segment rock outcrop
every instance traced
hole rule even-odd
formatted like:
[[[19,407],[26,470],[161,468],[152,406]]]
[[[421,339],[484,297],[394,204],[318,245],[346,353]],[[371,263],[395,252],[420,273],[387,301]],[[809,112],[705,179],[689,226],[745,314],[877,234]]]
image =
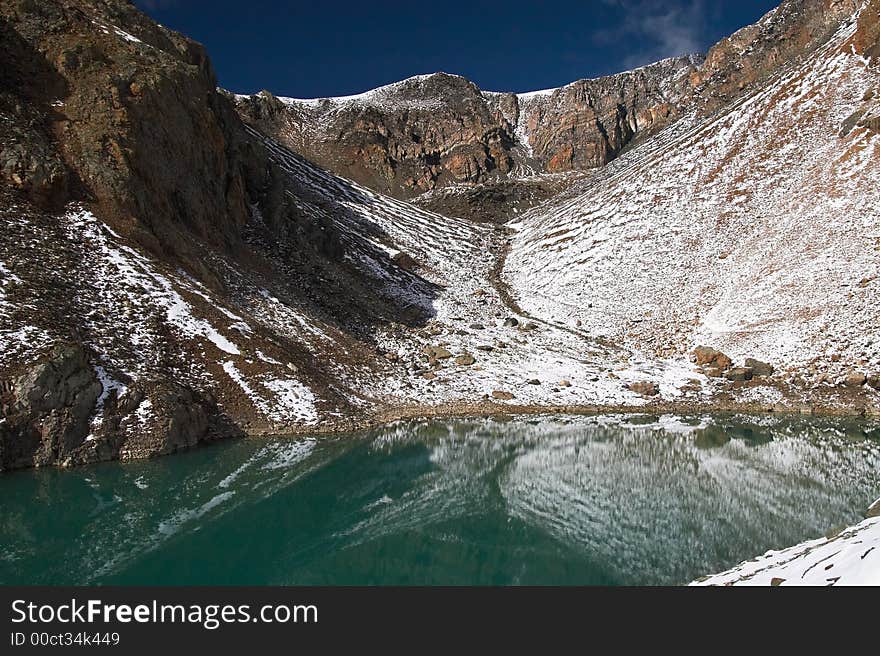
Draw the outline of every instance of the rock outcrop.
[[[3,421],[0,425],[0,470],[8,469],[30,464],[41,465],[64,462],[82,446],[89,432],[89,423],[96,403],[102,394],[103,388],[82,347],[76,343],[57,347],[48,357],[37,362],[13,379],[5,383],[2,390]]]
[[[580,80],[551,91],[526,94],[504,94],[496,103],[502,114],[504,106],[516,109],[509,119],[514,124],[531,161],[542,171],[555,172],[596,168],[611,161],[638,136],[645,137],[680,114],[680,101],[688,89],[689,76],[703,60],[697,55],[670,59],[634,70],[601,78]]]
[[[218,409],[189,388],[168,380],[140,383],[129,389],[107,385],[81,344],[65,344],[55,348],[49,355],[27,367],[16,377],[0,386],[0,402],[3,420],[0,424],[0,471],[26,466],[71,465],[114,459],[145,458],[162,455],[193,446],[210,438],[210,431],[223,421]]]
[[[509,172],[513,165],[511,151],[515,143],[512,126],[489,107],[476,85],[461,76],[441,74],[416,77],[351,98],[318,100],[302,102],[277,98],[267,91],[248,97],[237,97],[237,109],[246,120],[319,165],[382,192],[402,197],[412,196],[445,184],[483,181],[495,174]]]
[[[745,27],[719,42],[708,51],[704,63],[690,75],[689,84],[692,90],[685,100],[703,114],[707,115],[752,86],[764,80],[784,66],[794,64],[826,42],[843,22],[850,20],[863,3],[859,0],[786,0],[755,23]]]
[[[530,94],[484,92],[463,77],[441,73],[419,76],[351,97],[308,100],[277,98],[266,90],[252,96],[232,96],[242,118],[309,159],[341,175],[397,197],[408,198],[445,186],[462,183],[477,184],[538,171],[558,172],[594,168],[610,161],[639,134],[647,135],[677,115],[676,105],[699,58],[684,56],[614,76],[577,82],[555,90]]]

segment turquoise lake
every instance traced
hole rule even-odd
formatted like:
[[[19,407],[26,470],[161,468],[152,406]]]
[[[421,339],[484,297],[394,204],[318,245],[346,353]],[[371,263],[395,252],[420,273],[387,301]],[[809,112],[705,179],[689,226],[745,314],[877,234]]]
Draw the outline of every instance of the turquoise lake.
[[[725,416],[585,416],[407,422],[360,434],[315,438],[249,439],[218,444],[151,461],[14,472],[0,475],[0,582],[7,584],[247,584],[638,585],[681,584],[761,554],[825,534],[829,529],[859,521],[865,508],[880,495],[880,424],[838,419]]]

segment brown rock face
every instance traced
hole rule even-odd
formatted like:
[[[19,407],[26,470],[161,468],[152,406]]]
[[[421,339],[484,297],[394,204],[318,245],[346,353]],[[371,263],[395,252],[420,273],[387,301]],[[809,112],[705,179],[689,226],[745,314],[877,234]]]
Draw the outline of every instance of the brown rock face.
[[[694,56],[669,59],[632,71],[595,79],[578,81],[555,90],[551,94],[525,95],[517,97],[522,115],[519,120],[528,139],[533,158],[544,170],[551,172],[599,167],[611,161],[626,146],[638,136],[647,136],[679,115],[678,105],[688,90],[688,75],[696,70],[702,58]]]
[[[787,64],[819,47],[862,4],[857,0],[787,0],[756,23],[719,42],[705,55],[673,58],[617,75],[578,81],[551,91],[525,94],[482,92],[467,79],[442,73],[405,80],[355,97],[304,101],[279,100],[267,92],[236,100],[237,109],[245,120],[321,166],[383,192],[405,199],[454,183],[482,183],[535,172],[557,172],[598,168],[615,158],[625,148],[690,112],[709,114]],[[877,43],[877,11],[873,3],[862,14],[856,41],[866,54]]]
[[[552,173],[570,170],[573,168],[573,160],[574,150],[572,144],[564,144],[561,148],[552,155],[547,163],[547,170]]]
[[[0,4],[0,109],[14,120],[0,122],[0,181],[27,194],[37,205],[56,207],[71,199],[92,202],[101,208],[103,219],[156,254],[175,259],[193,273],[210,277],[203,261],[204,244],[229,252],[241,249],[243,229],[251,215],[248,205],[257,205],[272,230],[279,230],[292,212],[282,190],[284,175],[267,167],[265,150],[247,133],[228,98],[217,92],[215,74],[202,46],[153,22],[125,0],[11,0]],[[339,249],[331,243],[337,238],[329,221],[311,220],[298,222],[302,247],[327,253]]]
[[[183,227],[202,239],[219,244],[230,243],[246,218],[245,185],[238,160],[234,113],[224,98],[215,92],[216,79],[202,47],[152,22],[128,3],[93,0],[11,0],[0,5],[0,29],[3,33],[2,57],[6,91],[0,100],[4,105],[27,107],[31,116],[23,115],[12,127],[15,146],[3,148],[0,164],[6,179],[43,200],[66,200],[68,186],[75,197],[86,195],[104,205],[120,230],[134,234],[157,250],[185,251],[187,240],[165,239]],[[14,138],[26,129],[25,138]]]
[[[702,66],[691,75],[689,82],[693,90],[687,101],[704,113],[710,113],[751,85],[764,79],[784,64],[797,59],[825,42],[844,20],[849,19],[862,3],[858,0],[786,0],[755,24],[743,28],[710,49]]]
[[[558,172],[600,166],[608,162],[639,133],[648,133],[677,115],[672,104],[686,87],[687,74],[699,59],[679,58],[611,77],[580,81],[544,95],[483,92],[463,77],[441,73],[416,77],[351,98],[302,101],[279,99],[266,92],[235,100],[241,117],[309,159],[333,171],[391,195],[407,198],[453,183],[480,183],[531,170]]]
[[[513,129],[499,113],[491,110],[477,86],[462,77],[439,73],[434,75],[416,77],[372,91],[352,99],[327,99],[303,102],[281,100],[265,91],[251,97],[237,100],[237,109],[246,120],[319,165],[381,191],[402,197],[417,195],[441,185],[457,182],[479,182],[493,175],[507,173],[512,167]]]
[[[870,0],[862,11],[858,18],[856,34],[854,35],[853,44],[857,52],[865,56],[874,59],[880,52],[880,2],[877,0]]]

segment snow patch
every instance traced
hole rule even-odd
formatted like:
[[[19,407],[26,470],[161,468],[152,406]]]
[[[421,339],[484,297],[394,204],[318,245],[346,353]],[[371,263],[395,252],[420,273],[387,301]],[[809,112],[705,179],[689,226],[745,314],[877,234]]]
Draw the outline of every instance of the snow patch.
[[[776,585],[789,586],[808,585],[815,586],[880,585],[880,516],[867,519],[856,525],[845,529],[834,537],[811,540],[783,550],[766,552],[763,556],[743,563],[725,572],[696,581],[690,585],[750,585],[765,586]]]

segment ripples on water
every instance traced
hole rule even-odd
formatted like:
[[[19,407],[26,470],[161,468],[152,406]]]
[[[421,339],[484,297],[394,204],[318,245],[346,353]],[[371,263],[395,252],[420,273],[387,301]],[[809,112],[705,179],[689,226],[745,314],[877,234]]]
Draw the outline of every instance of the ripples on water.
[[[17,472],[0,476],[0,583],[534,584],[676,584],[822,533],[834,526],[858,521],[861,511],[880,494],[880,431],[877,424],[827,419],[720,417],[685,418],[635,416],[409,422],[354,437],[288,440],[244,440],[148,462],[101,465],[82,469]]]

